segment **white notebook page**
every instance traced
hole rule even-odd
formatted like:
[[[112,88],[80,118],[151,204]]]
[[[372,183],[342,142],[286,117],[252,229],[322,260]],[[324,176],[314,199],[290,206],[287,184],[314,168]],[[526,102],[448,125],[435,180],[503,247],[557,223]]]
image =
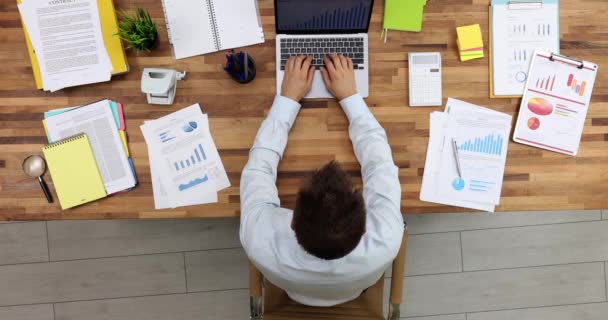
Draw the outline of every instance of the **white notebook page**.
[[[257,9],[254,0],[212,0],[216,16],[217,25],[220,44],[220,50],[246,46],[259,43],[264,42],[264,37],[262,28],[259,22]]]
[[[216,51],[216,47],[213,38],[213,33],[210,13],[207,0],[163,0],[163,3],[169,38],[173,46],[173,51],[176,59],[184,58]]]

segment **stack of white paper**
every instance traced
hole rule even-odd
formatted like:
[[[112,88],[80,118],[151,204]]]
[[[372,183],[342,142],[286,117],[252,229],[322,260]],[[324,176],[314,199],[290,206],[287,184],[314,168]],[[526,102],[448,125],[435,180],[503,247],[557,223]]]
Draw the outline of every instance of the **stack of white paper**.
[[[211,135],[209,128],[207,115],[202,113],[198,103],[156,120],[147,121],[140,127],[147,143],[154,194],[155,208],[160,209],[218,202],[217,192],[231,186]]]
[[[44,120],[50,142],[57,141],[82,133],[86,134],[91,145],[100,174],[104,183],[107,194],[112,194],[132,188],[136,185],[136,178],[125,148],[119,134],[119,129],[112,110],[110,100],[102,100],[95,103],[81,107],[74,108],[69,111],[54,115]]]
[[[454,99],[449,98],[446,105],[445,112],[433,112],[430,116],[430,132],[422,186],[420,194],[420,200],[487,211],[492,212],[499,203],[505,166],[508,142],[511,125],[511,116],[485,108]],[[460,163],[461,175],[459,176],[456,161],[457,156]],[[457,144],[458,153],[454,151],[454,140]]]
[[[18,6],[24,25],[32,44],[39,66],[44,90],[55,91],[68,87],[106,81],[110,81],[112,69],[111,61],[106,50],[102,34],[98,8],[96,0],[61,1],[45,1],[23,0]]]

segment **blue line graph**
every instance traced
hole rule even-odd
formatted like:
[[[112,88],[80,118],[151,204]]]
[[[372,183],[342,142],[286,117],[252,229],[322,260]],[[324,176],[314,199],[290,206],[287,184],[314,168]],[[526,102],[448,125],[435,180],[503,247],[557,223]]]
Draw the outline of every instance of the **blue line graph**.
[[[209,180],[207,175],[203,176],[205,177],[197,178],[185,184],[180,184],[178,187],[179,191],[183,191],[190,188],[202,183],[203,183]]]
[[[496,155],[500,156],[502,154],[503,138],[499,135],[492,134],[481,138],[476,138],[472,139],[460,144],[459,150],[466,151]]]
[[[295,19],[283,19],[286,23],[280,23],[280,29],[288,30],[309,29],[360,29],[365,28],[370,9],[368,4],[362,2],[347,9],[341,8],[337,8],[315,16],[310,17],[306,16],[306,20],[291,22]]]

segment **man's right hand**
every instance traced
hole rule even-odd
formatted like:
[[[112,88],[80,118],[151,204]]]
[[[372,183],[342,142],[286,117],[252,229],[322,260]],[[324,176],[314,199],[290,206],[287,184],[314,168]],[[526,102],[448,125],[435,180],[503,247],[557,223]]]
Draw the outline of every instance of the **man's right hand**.
[[[320,71],[326,86],[330,93],[339,100],[341,100],[357,93],[354,71],[352,59],[340,55],[333,54],[324,58],[325,65]]]
[[[285,71],[281,89],[281,95],[298,102],[310,91],[312,84],[315,69],[311,64],[313,59],[309,56],[300,55],[302,56],[290,57],[285,66]]]

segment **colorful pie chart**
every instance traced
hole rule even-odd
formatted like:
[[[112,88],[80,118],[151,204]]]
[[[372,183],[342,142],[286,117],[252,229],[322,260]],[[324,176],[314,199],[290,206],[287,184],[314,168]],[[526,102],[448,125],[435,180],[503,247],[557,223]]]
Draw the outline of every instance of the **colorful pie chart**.
[[[539,119],[535,117],[530,117],[527,123],[527,126],[532,130],[537,130],[540,126],[540,121]]]
[[[553,107],[551,103],[547,100],[542,98],[536,97],[537,98],[533,98],[529,99],[528,104],[528,109],[532,112],[538,115],[542,116],[551,114],[553,110]]]

